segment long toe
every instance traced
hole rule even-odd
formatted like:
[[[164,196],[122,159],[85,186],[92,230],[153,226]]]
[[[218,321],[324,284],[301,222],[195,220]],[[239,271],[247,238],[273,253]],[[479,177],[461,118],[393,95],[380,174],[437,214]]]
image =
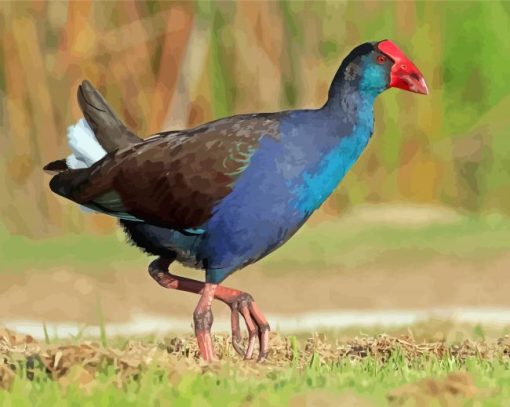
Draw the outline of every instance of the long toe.
[[[264,362],[267,358],[269,346],[269,337],[270,327],[266,319],[255,302],[256,301],[252,301],[249,306],[250,312],[258,327],[259,341],[259,356],[257,360],[259,362]]]
[[[262,362],[267,359],[269,344],[269,334],[270,328],[267,321],[250,294],[223,286],[219,286],[215,293],[215,298],[220,300],[229,306],[231,311],[232,345],[236,352],[248,359],[252,359],[256,341],[258,336],[259,344],[259,354],[257,361]],[[245,322],[249,334],[246,352],[240,344],[241,338],[239,318],[239,314],[241,314]]]
[[[269,343],[269,336],[270,328],[266,319],[251,296],[246,296],[237,303],[241,314],[245,321],[249,336],[247,349],[244,355],[244,359],[251,359],[253,355],[256,339],[259,338],[259,355],[257,359],[258,362],[262,362],[267,359]]]
[[[239,311],[236,303],[231,305],[231,319],[232,341],[232,345],[234,349],[239,355],[244,357],[245,351],[240,344],[242,338],[241,336],[239,320]]]
[[[241,305],[241,314],[242,314],[246,324],[249,336],[248,341],[246,352],[244,356],[245,359],[250,359],[252,358],[256,340],[258,335],[258,328],[251,316],[250,310],[247,304],[243,302]]]

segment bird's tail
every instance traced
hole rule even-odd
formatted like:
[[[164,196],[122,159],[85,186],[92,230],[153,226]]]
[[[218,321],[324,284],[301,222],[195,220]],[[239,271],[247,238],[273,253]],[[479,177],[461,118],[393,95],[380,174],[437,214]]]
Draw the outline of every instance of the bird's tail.
[[[51,162],[44,167],[45,172],[61,175],[54,176],[50,183],[50,187],[60,189],[60,186],[64,187],[68,187],[75,184],[79,179],[83,181],[83,175],[81,170],[88,168],[105,156],[107,153],[98,141],[86,120],[82,118],[74,125],[68,126],[67,133],[68,144],[72,152],[67,158]],[[94,212],[93,210],[84,206],[80,206],[84,212]],[[66,196],[67,194],[60,191],[59,194]]]
[[[142,141],[142,139],[133,134],[117,117],[98,90],[94,88],[90,82],[85,81],[78,87],[77,98],[84,117],[75,124],[69,127],[67,131],[68,144],[72,152],[67,158],[51,162],[44,167],[47,172],[57,173],[68,170],[88,168],[108,153],[135,143]]]
[[[68,126],[67,133],[68,144],[72,152],[67,158],[51,162],[44,167],[45,171],[56,173],[71,169],[78,169],[87,168],[104,157],[107,153],[98,141],[92,130],[85,119],[81,118],[75,125]]]
[[[138,143],[143,140],[137,136],[128,129],[119,119],[107,103],[101,94],[89,81],[85,80],[78,88],[77,99],[84,116],[98,141],[107,153],[132,144]]]
[[[72,152],[66,159],[67,166],[72,169],[86,168],[98,161],[106,155],[106,152],[97,139],[94,133],[86,120],[82,117],[74,126],[70,126],[67,132],[68,144]]]

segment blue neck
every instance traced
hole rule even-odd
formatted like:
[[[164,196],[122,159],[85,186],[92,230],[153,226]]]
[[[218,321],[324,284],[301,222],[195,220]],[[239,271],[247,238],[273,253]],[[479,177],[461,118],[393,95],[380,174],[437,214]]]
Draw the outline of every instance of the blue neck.
[[[358,112],[368,108],[371,110],[376,97],[386,89],[387,85],[387,81],[384,77],[385,73],[378,67],[367,66],[362,73],[351,77],[347,76],[344,70],[339,70],[335,76],[329,90],[327,103],[320,109],[333,116],[341,116],[344,120],[355,121],[360,119]]]
[[[324,147],[313,164],[303,172],[296,182],[292,183],[292,188],[295,198],[293,205],[301,214],[308,215],[319,207],[335,189],[348,171],[357,160],[369,142],[373,129],[373,104],[376,97],[380,92],[373,89],[354,88],[352,83],[342,83],[337,92],[330,92],[330,98],[323,108],[319,110],[323,120],[327,123],[324,133],[314,135],[317,143],[324,142]]]

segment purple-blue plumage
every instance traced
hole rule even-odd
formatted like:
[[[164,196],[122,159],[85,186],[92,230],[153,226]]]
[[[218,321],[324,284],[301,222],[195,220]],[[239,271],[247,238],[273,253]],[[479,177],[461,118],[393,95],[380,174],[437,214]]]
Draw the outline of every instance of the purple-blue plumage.
[[[354,49],[343,62],[333,80],[326,104],[318,109],[236,116],[223,119],[188,130],[161,134],[127,148],[109,151],[108,144],[102,144],[110,154],[88,168],[63,172],[55,176],[49,184],[54,191],[87,207],[118,217],[134,243],[151,253],[168,258],[175,258],[185,264],[206,269],[206,282],[219,282],[232,272],[263,257],[288,240],[333,191],[366,147],[373,130],[373,103],[377,95],[389,87],[394,62],[381,54],[375,43],[366,43]]]
[[[373,98],[363,96],[356,92],[351,92],[345,95],[350,106],[356,105],[355,116],[348,118],[342,110],[330,108],[327,104],[322,109],[288,112],[280,116],[280,140],[268,138],[262,140],[249,165],[236,182],[232,192],[217,205],[211,220],[204,225],[207,234],[199,248],[198,256],[208,259],[207,281],[218,282],[240,267],[258,260],[288,240],[317,208],[325,201],[360,155],[367,144],[372,133],[373,119],[372,105]]]
[[[200,226],[201,234],[189,235],[155,226],[126,221],[121,221],[134,241],[154,254],[167,255],[174,252],[182,263],[203,267],[206,271],[206,281],[215,283],[220,282],[234,271],[263,257],[284,243],[301,227],[311,214],[325,201],[360,155],[367,144],[373,131],[373,103],[376,96],[388,86],[389,74],[389,64],[374,64],[370,54],[372,45],[348,56],[333,80],[326,104],[321,108],[314,110],[297,110],[264,115],[267,119],[278,123],[278,137],[263,137],[249,159],[248,163],[235,181],[231,192],[215,205],[210,219]]]
[[[378,43],[366,43],[355,48],[342,63],[333,81],[325,105],[319,109],[232,116],[186,130],[162,133],[143,141],[127,130],[111,111],[100,94],[86,81],[79,89],[79,101],[87,121],[71,129],[69,136],[73,153],[69,158],[48,164],[45,169],[57,173],[49,183],[53,191],[88,208],[118,217],[134,244],[159,257],[149,265],[149,274],[163,287],[201,294],[193,315],[195,333],[201,355],[206,360],[214,360],[214,348],[210,331],[213,317],[210,304],[216,298],[231,307],[232,343],[235,350],[246,359],[251,359],[257,335],[259,340],[259,360],[264,361],[268,354],[269,324],[250,294],[218,284],[232,272],[263,257],[288,240],[333,191],[367,146],[373,130],[373,104],[376,96],[389,87],[396,87],[424,94],[428,92],[423,76],[393,42],[385,40]],[[206,283],[170,274],[168,267],[174,260],[206,270]],[[240,345],[239,315],[245,320],[249,335],[246,351]],[[112,128],[115,140],[108,137]]]

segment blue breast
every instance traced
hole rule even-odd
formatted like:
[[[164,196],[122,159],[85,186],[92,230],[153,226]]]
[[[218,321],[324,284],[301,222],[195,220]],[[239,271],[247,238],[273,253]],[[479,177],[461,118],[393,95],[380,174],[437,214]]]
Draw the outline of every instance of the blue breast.
[[[257,260],[285,242],[295,233],[308,217],[331,193],[362,152],[371,135],[373,120],[371,106],[363,115],[363,122],[341,126],[333,120],[327,120],[315,111],[294,112],[280,122],[280,141],[269,137],[262,140],[248,167],[239,177],[231,193],[218,204],[210,221],[204,226],[206,236],[199,250],[199,256],[208,260],[207,280],[211,282],[220,281],[227,275],[246,264]]]
[[[293,222],[291,214],[287,212],[286,204],[290,198],[287,189],[284,178],[278,175],[279,157],[283,156],[283,145],[271,138],[265,138],[261,142],[257,151],[252,157],[249,166],[239,177],[231,193],[220,202],[213,211],[213,216],[203,227],[206,231],[206,236],[199,250],[199,257],[207,259],[208,275],[212,273],[215,277],[208,277],[208,282],[221,281],[224,276],[245,264],[258,259],[261,255],[277,245],[287,233],[287,229]]]
[[[338,144],[325,154],[321,160],[315,167],[303,171],[300,178],[289,183],[292,191],[295,197],[293,204],[301,213],[309,213],[315,210],[328,198],[351,167],[359,157],[369,141],[372,131],[372,127],[362,124],[358,124],[353,129],[352,133],[339,139]]]

